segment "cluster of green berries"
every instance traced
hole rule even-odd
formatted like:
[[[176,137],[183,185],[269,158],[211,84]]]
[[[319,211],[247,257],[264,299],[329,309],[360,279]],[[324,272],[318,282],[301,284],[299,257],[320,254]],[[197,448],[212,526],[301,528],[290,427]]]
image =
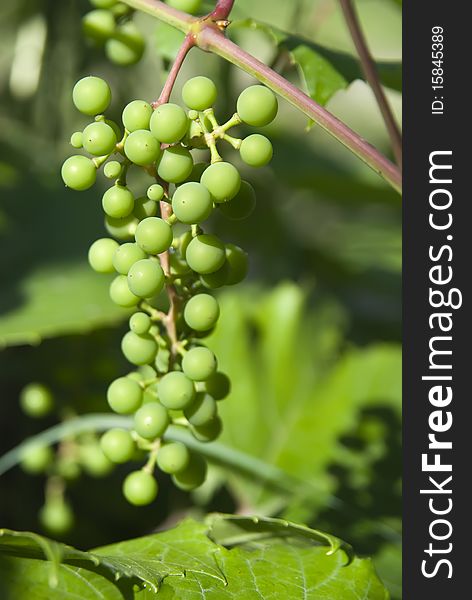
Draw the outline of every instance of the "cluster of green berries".
[[[143,468],[128,475],[123,484],[124,495],[134,505],[151,503],[159,492],[154,473],[155,466],[171,476],[178,487],[190,491],[205,481],[206,467],[204,459],[179,442],[168,441],[165,435],[170,425],[187,428],[199,442],[210,442],[217,438],[222,428],[216,403],[227,396],[230,386],[228,378],[217,370],[217,358],[201,341],[216,325],[221,310],[210,290],[241,282],[248,272],[248,256],[242,249],[203,231],[202,225],[217,208],[230,219],[245,219],[255,207],[255,192],[234,165],[222,159],[217,145],[223,140],[239,151],[243,161],[254,167],[263,167],[271,161],[273,150],[270,141],[263,135],[253,134],[241,139],[230,136],[228,130],[242,123],[257,127],[268,125],[277,115],[277,101],[270,89],[257,85],[244,89],[237,102],[237,112],[223,125],[218,124],[213,107],[217,97],[217,87],[207,77],[194,77],[183,85],[182,98],[186,108],[174,103],[152,104],[134,99],[122,112],[124,134],[117,137],[118,126],[104,116],[111,99],[111,92],[106,82],[96,77],[86,77],[75,84],[72,101],[83,114],[95,116],[95,121],[71,137],[74,147],[82,146],[90,156],[77,155],[67,159],[61,169],[65,185],[77,190],[87,189],[95,182],[97,170],[103,166],[105,176],[116,181],[102,197],[106,228],[111,237],[99,239],[91,245],[88,256],[91,267],[97,272],[117,274],[110,285],[110,297],[118,306],[135,309],[122,342],[122,353],[137,370],[112,382],[107,395],[109,405],[117,414],[134,415],[133,431],[117,429],[106,432],[100,441],[103,452],[113,463],[123,463],[132,459],[138,449],[149,453],[149,460]],[[132,168],[140,168],[153,179],[144,195],[135,195],[127,185],[127,176]],[[209,150],[209,162],[194,163],[192,152],[196,148]],[[162,309],[164,288],[168,293],[171,305],[167,315]]]

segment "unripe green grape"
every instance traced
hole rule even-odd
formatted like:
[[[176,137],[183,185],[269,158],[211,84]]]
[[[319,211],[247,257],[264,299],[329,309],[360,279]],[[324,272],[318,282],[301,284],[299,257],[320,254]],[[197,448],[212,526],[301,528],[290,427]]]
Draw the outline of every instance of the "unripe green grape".
[[[202,0],[167,0],[167,4],[181,11],[191,14],[196,14],[201,8]]]
[[[89,0],[91,4],[97,7],[98,8],[108,9],[113,7],[113,6],[117,4],[117,0]]]
[[[248,254],[241,248],[233,244],[226,244],[226,259],[229,269],[226,285],[236,285],[245,279],[247,275],[249,266],[248,261]]]
[[[137,312],[131,316],[129,323],[131,332],[132,331],[138,335],[142,335],[148,333],[151,327],[152,323],[150,316],[145,313],[141,312]]]
[[[216,86],[212,80],[206,77],[198,76],[187,81],[184,85],[182,91],[182,98],[185,104],[191,109],[198,111],[203,111],[213,106],[216,101],[217,95],[217,90]]]
[[[147,130],[139,130],[133,131],[127,138],[124,145],[124,152],[128,159],[135,164],[141,166],[145,166],[150,164],[157,160],[161,152],[160,144],[152,134]]]
[[[82,19],[82,30],[85,36],[98,44],[102,44],[111,37],[114,35],[116,25],[114,17],[110,11],[101,9],[93,10],[85,14]]]
[[[122,137],[122,132],[120,126],[114,121],[110,119],[105,119],[105,124],[106,124],[112,128],[115,133],[117,140],[120,140]]]
[[[124,109],[122,115],[123,124],[129,132],[133,132],[137,130],[148,130],[149,128],[150,120],[153,110],[151,106],[148,102],[141,100],[134,100],[127,105]]]
[[[121,219],[117,219],[106,215],[105,220],[105,226],[109,234],[121,241],[133,239],[139,222],[135,216],[132,214]]]
[[[78,191],[83,191],[88,189],[93,186],[96,180],[96,168],[93,162],[87,157],[80,155],[70,156],[63,164],[61,171],[62,178],[66,186]]]
[[[130,308],[136,306],[141,300],[141,298],[132,293],[128,285],[127,277],[124,275],[118,275],[112,282],[109,289],[109,294],[112,301],[119,306],[125,308]]]
[[[143,220],[148,217],[152,217],[157,215],[158,209],[158,205],[156,201],[152,200],[145,196],[135,199],[135,204],[133,212],[134,216],[140,220]]]
[[[219,270],[209,274],[204,274],[200,275],[200,281],[206,288],[211,289],[217,289],[227,284],[229,273],[229,265],[226,260],[223,265]]]
[[[240,154],[243,161],[250,166],[255,167],[262,167],[267,165],[271,160],[273,156],[273,148],[269,139],[263,135],[257,134],[252,134],[244,139],[240,148]]]
[[[144,506],[153,502],[157,496],[158,492],[158,486],[157,482],[153,476],[145,471],[141,470],[130,473],[125,479],[123,485],[123,494],[128,502],[136,506]]]
[[[184,310],[184,319],[188,326],[196,331],[208,331],[215,325],[219,317],[219,306],[216,299],[208,294],[197,294],[188,301]]]
[[[155,109],[150,119],[150,129],[152,133],[159,142],[171,144],[179,142],[183,138],[187,131],[189,125],[189,121],[186,113],[179,105],[171,103],[167,103],[159,106]]]
[[[259,127],[267,125],[273,121],[277,114],[278,108],[278,102],[276,97],[271,90],[261,85],[255,85],[245,89],[238,98],[237,105],[237,111],[242,121],[249,125]]]
[[[74,104],[78,110],[84,114],[91,116],[102,114],[108,107],[111,101],[111,91],[107,82],[100,78],[92,76],[88,76],[78,81],[74,86],[72,95]]]
[[[196,182],[200,183],[201,178],[204,172],[208,166],[208,164],[203,162],[194,163],[191,174],[189,176],[186,180],[186,182]]]
[[[135,237],[137,245],[148,254],[160,254],[168,250],[172,242],[173,238],[172,227],[162,219],[157,217],[149,217],[140,222],[136,230]]]
[[[205,381],[215,373],[217,368],[217,360],[213,352],[207,348],[202,346],[193,348],[186,353],[182,362],[182,368],[185,375],[195,381]]]
[[[181,146],[174,146],[165,149],[156,164],[159,177],[165,181],[176,184],[184,182],[188,178],[192,171],[193,167],[193,158],[189,150]]]
[[[51,534],[59,536],[66,534],[74,526],[74,515],[72,509],[68,503],[62,499],[49,500],[40,510],[38,517],[42,527]]]
[[[142,389],[138,382],[128,377],[120,377],[112,382],[108,388],[107,393],[107,400],[110,407],[113,411],[119,414],[133,414],[141,406],[143,395]]]
[[[217,415],[217,410],[216,401],[208,393],[200,392],[196,394],[195,399],[192,404],[185,408],[184,412],[185,416],[191,425],[198,427],[204,426],[213,420]]]
[[[215,272],[222,267],[225,261],[225,248],[222,242],[216,236],[208,234],[202,234],[193,238],[186,251],[186,259],[191,269],[200,274],[206,274]]]
[[[188,466],[190,459],[190,454],[186,446],[180,442],[170,442],[164,444],[159,448],[157,456],[157,464],[160,470],[168,474],[175,474],[180,472]]]
[[[179,255],[174,252],[170,252],[170,259],[171,275],[177,275],[181,276],[187,274],[188,274],[192,271],[184,259],[182,259]]]
[[[208,443],[213,441],[218,438],[221,433],[222,429],[222,421],[217,415],[214,419],[201,426],[193,426],[191,430],[193,436],[199,441],[203,443]]]
[[[81,131],[77,131],[72,134],[70,139],[70,143],[74,148],[78,149],[83,147],[83,134]]]
[[[232,164],[225,162],[219,162],[211,165],[205,170],[201,178],[201,182],[209,191],[215,203],[219,203],[226,202],[234,198],[239,191],[241,184],[241,178],[239,172]]]
[[[39,418],[45,416],[51,412],[54,406],[54,403],[52,395],[49,389],[41,383],[31,383],[24,387],[20,394],[20,406],[24,413],[29,416],[35,418]]]
[[[254,189],[251,184],[243,180],[242,180],[240,189],[237,195],[231,200],[227,202],[219,204],[218,206],[221,212],[228,218],[232,220],[242,220],[248,218],[254,211],[256,204],[256,195]]]
[[[20,457],[22,469],[26,472],[32,474],[38,474],[46,471],[53,461],[54,455],[53,451],[50,446],[33,442],[26,445],[21,451]]]
[[[128,285],[133,293],[143,298],[148,298],[157,294],[162,290],[165,282],[165,277],[162,269],[160,265],[156,260],[148,259],[144,259],[135,263],[130,269],[128,276]]]
[[[103,452],[99,443],[94,441],[94,442],[85,444],[80,447],[79,453],[81,465],[82,465],[85,472],[93,477],[103,477],[109,474],[112,470],[114,465],[108,457]]]
[[[77,461],[75,457],[69,456],[58,456],[55,466],[55,470],[59,476],[68,481],[73,481],[77,480],[80,476],[82,471],[80,465]]]
[[[132,459],[135,451],[135,443],[129,431],[123,429],[115,428],[104,433],[100,440],[100,446],[103,453],[108,459],[114,463],[121,464],[128,462]]]
[[[173,410],[181,410],[193,402],[195,395],[195,388],[193,383],[184,373],[177,371],[166,374],[159,382],[157,388],[158,396],[162,404],[167,408]]]
[[[102,238],[97,240],[90,246],[88,254],[88,261],[93,270],[100,273],[114,273],[113,258],[115,252],[119,247],[118,243],[114,240],[110,238]]]
[[[117,179],[120,177],[122,170],[122,164],[117,161],[111,161],[106,163],[104,167],[104,175],[109,179]]]
[[[123,338],[121,346],[123,354],[128,361],[138,366],[150,364],[155,360],[158,349],[157,343],[151,335],[147,334],[138,336],[133,332],[129,331]]]
[[[88,125],[83,132],[83,148],[89,153],[95,156],[100,156],[108,154],[114,150],[117,141],[116,136],[112,128],[104,122],[95,122]]]
[[[123,218],[128,216],[132,213],[134,206],[134,199],[133,195],[127,187],[116,185],[107,190],[102,197],[102,206],[105,213],[112,218]]]
[[[190,491],[198,487],[203,484],[206,478],[207,470],[207,465],[204,459],[198,454],[191,453],[189,462],[186,468],[172,476],[172,480],[177,487],[185,491]]]
[[[169,424],[169,417],[166,408],[157,402],[150,402],[143,405],[136,413],[134,419],[134,428],[137,434],[147,440],[153,440],[161,437],[166,430]]]
[[[108,40],[105,45],[105,52],[110,61],[121,66],[127,66],[135,64],[141,59],[144,53],[145,43],[143,36],[133,22],[129,21],[116,28],[113,38]]]
[[[164,190],[162,186],[158,184],[153,184],[148,188],[147,193],[147,197],[151,200],[155,201],[156,202],[161,201],[164,195]]]
[[[207,219],[211,213],[213,208],[213,203],[210,194],[205,186],[199,183],[190,182],[182,185],[175,191],[172,200],[172,205],[173,211],[179,221],[188,224],[197,224]]]
[[[227,375],[221,372],[217,372],[205,381],[203,386],[204,390],[213,397],[216,401],[222,400],[228,396],[231,390],[231,384],[230,380]]]
[[[178,238],[178,247],[182,258],[185,260],[186,256],[186,252],[189,245],[193,238],[192,231],[188,230]]]

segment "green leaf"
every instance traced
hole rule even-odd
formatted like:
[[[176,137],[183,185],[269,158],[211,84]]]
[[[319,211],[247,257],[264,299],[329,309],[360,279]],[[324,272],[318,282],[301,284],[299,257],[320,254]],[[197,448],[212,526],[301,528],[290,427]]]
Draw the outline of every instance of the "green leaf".
[[[249,599],[280,597],[289,599],[314,598],[321,600],[387,600],[388,594],[375,573],[370,560],[354,558],[347,547],[337,538],[309,528],[280,520],[212,514],[202,523],[187,519],[171,530],[97,549],[91,552],[82,552],[34,534],[0,530],[0,590],[5,600],[27,597],[31,600],[86,600],[130,598],[146,599],[158,596],[164,599],[189,598],[215,600],[240,598]],[[55,570],[54,580],[50,579],[51,567]]]

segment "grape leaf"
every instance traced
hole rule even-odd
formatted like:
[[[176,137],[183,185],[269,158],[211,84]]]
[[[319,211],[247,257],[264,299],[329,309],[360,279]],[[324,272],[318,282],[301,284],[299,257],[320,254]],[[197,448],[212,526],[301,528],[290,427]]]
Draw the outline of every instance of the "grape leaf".
[[[6,600],[23,597],[33,600],[66,600],[135,599],[155,598],[156,590],[161,598],[189,598],[214,600],[238,598],[253,599],[289,598],[293,600],[315,598],[319,600],[385,600],[389,595],[375,573],[370,560],[355,558],[341,541],[327,534],[281,520],[212,514],[202,523],[187,519],[171,530],[97,549],[91,552],[82,552],[34,534],[0,530],[0,591]],[[50,575],[52,565],[55,575],[52,581]]]

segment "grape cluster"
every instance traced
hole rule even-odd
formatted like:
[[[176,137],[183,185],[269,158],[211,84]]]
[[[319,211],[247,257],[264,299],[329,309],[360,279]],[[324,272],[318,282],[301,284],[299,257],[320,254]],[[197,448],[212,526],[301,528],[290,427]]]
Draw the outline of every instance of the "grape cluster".
[[[198,75],[183,85],[182,98],[186,108],[171,102],[151,104],[143,100],[133,100],[122,110],[123,136],[117,135],[118,127],[103,115],[110,103],[111,93],[106,82],[96,77],[86,77],[75,84],[72,100],[79,111],[96,119],[82,131],[74,133],[71,140],[74,147],[82,147],[90,156],[78,155],[68,158],[62,168],[62,177],[67,186],[76,190],[88,189],[95,182],[97,170],[103,166],[105,176],[116,181],[101,197],[106,229],[111,236],[95,240],[88,253],[90,266],[99,273],[116,273],[110,287],[110,297],[117,305],[134,310],[121,346],[124,355],[136,370],[113,381],[108,389],[107,398],[111,409],[118,414],[134,415],[134,430],[114,429],[104,433],[100,443],[105,456],[114,463],[128,462],[140,449],[149,452],[149,459],[143,468],[128,475],[123,484],[124,495],[134,505],[144,505],[153,501],[159,491],[154,474],[155,466],[171,476],[176,485],[183,490],[192,490],[205,481],[206,465],[204,459],[181,443],[169,440],[166,434],[170,425],[187,428],[199,442],[210,442],[217,438],[221,430],[217,403],[228,395],[230,388],[228,377],[219,371],[216,356],[201,342],[215,327],[219,317],[219,305],[210,290],[241,282],[248,272],[248,256],[241,248],[204,231],[202,225],[216,209],[230,219],[240,220],[249,216],[255,207],[255,192],[249,182],[243,181],[237,168],[222,158],[218,146],[223,140],[240,152],[241,159],[250,166],[263,167],[272,159],[272,145],[266,137],[257,133],[240,140],[228,134],[235,125],[266,126],[276,117],[278,107],[276,98],[271,91],[260,85],[248,87],[239,96],[236,113],[222,126],[217,120],[213,107],[217,97],[217,88],[212,80]],[[127,184],[127,174],[134,168],[142,169],[153,179],[145,193],[135,194]],[[209,149],[209,161],[194,164],[192,152],[195,147]]]

